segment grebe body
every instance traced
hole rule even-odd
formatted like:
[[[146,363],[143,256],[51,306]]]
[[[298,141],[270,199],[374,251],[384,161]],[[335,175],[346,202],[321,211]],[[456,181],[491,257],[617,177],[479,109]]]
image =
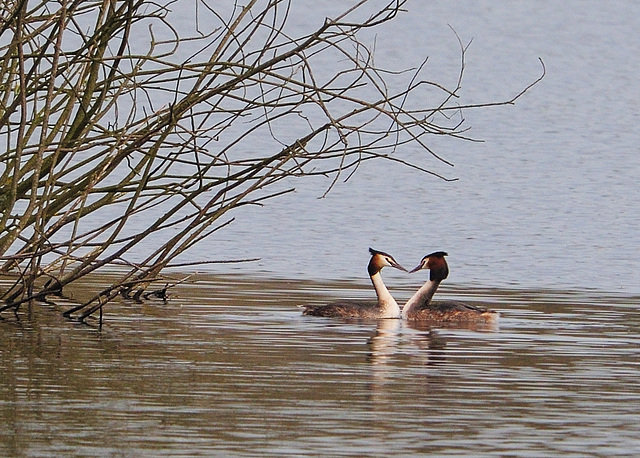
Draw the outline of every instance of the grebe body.
[[[368,272],[377,295],[377,302],[352,300],[343,300],[324,305],[314,306],[313,305],[305,306],[304,315],[320,316],[325,317],[346,317],[375,319],[382,318],[400,318],[401,315],[400,308],[391,294],[384,284],[381,275],[381,269],[387,266],[393,267],[406,272],[407,270],[403,267],[389,254],[369,248],[371,256],[368,266]]]
[[[470,305],[455,301],[437,302],[432,302],[432,298],[442,280],[448,277],[449,269],[445,257],[448,253],[441,251],[437,251],[424,257],[416,268],[409,272],[412,273],[424,269],[430,270],[430,278],[405,304],[402,311],[402,318],[411,321],[431,322],[435,324],[454,323],[483,323],[492,324],[497,322],[500,313],[484,308]]]

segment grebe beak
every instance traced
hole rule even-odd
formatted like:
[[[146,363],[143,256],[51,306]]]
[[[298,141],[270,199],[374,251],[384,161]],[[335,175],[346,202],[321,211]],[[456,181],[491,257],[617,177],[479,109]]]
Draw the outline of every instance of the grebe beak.
[[[408,272],[411,274],[420,270],[425,269],[426,269],[425,265],[426,263],[424,259],[423,259],[421,263],[416,267],[415,267]]]
[[[405,271],[403,272],[408,272],[406,268],[405,268],[401,265],[396,262],[391,265],[391,266],[400,270]]]
[[[410,274],[418,271],[422,269],[423,267],[423,265],[421,264],[419,265],[410,271],[409,272]]]

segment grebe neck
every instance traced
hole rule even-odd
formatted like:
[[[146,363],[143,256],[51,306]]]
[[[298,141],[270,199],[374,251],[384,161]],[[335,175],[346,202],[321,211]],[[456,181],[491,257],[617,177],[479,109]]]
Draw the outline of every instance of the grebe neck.
[[[439,285],[441,280],[428,280],[405,304],[402,310],[402,318],[407,320],[409,314],[420,308],[429,304],[433,296]]]
[[[397,303],[383,282],[380,271],[376,272],[370,277],[378,298],[378,305],[381,309],[381,314],[380,318],[400,318],[400,309]]]

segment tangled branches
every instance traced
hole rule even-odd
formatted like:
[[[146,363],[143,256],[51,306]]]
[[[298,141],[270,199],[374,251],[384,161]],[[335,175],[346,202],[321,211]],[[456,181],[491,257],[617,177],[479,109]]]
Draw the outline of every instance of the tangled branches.
[[[256,204],[290,191],[287,178],[321,175],[330,177],[328,192],[341,177],[353,173],[362,161],[377,159],[397,161],[428,173],[427,159],[442,160],[426,145],[429,134],[465,137],[457,99],[464,68],[465,47],[461,45],[462,62],[457,87],[450,88],[421,78],[422,67],[393,73],[375,65],[371,50],[359,39],[359,33],[390,21],[400,12],[405,0],[396,0],[375,8],[364,0],[299,37],[289,33],[290,0],[249,0],[245,6],[200,0],[196,35],[184,38],[172,25],[170,8],[180,8],[181,1],[163,4],[143,0],[41,1],[5,1],[0,20],[0,137],[6,146],[0,160],[0,273],[17,273],[15,285],[4,293],[5,309],[60,291],[67,285],[104,266],[115,264],[130,266],[117,285],[71,311],[82,320],[131,285],[146,285],[183,252],[231,222],[226,213],[243,205]],[[413,144],[427,154],[419,163],[410,163],[397,152],[399,146]],[[142,246],[148,251],[135,264],[127,257]],[[511,99],[497,104],[510,104],[529,88]]]

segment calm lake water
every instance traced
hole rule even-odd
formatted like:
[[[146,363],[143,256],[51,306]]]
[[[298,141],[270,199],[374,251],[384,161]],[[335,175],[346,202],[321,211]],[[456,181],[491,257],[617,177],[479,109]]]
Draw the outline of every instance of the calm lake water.
[[[449,23],[466,43],[470,39],[462,104],[509,99],[540,74],[539,56],[548,67],[545,79],[514,106],[465,112],[465,117],[479,143],[434,139],[432,147],[456,165],[424,164],[459,181],[448,183],[396,166],[372,162],[320,201],[329,180],[299,181],[296,193],[235,215],[236,221],[204,243],[191,259],[262,258],[256,263],[216,266],[173,289],[171,301],[136,304],[116,301],[107,308],[103,327],[67,322],[59,313],[109,282],[111,273],[69,290],[70,302],[21,308],[17,316],[5,312],[0,320],[0,456],[313,455],[374,456],[421,454],[429,455],[604,456],[640,454],[640,261],[640,202],[638,138],[640,65],[633,40],[640,28],[639,2],[548,1],[499,3],[466,1],[408,2],[408,11],[377,37],[376,53],[392,67],[410,67],[430,55],[428,70],[435,80],[456,78],[460,49]],[[392,253],[405,267],[414,267],[426,252],[448,250],[451,274],[437,295],[499,309],[501,318],[498,329],[419,329],[396,320],[353,322],[302,316],[298,305],[373,294],[365,272],[369,246]],[[401,304],[426,278],[426,273],[410,275],[384,270],[385,281]],[[318,24],[340,2],[328,1],[309,6],[298,27]]]
[[[629,1],[510,2],[508,8],[492,2],[462,1],[408,2],[409,14],[401,15],[375,43],[379,62],[393,68],[407,68],[430,56],[424,76],[453,85],[459,68],[459,46],[450,24],[465,43],[473,39],[466,56],[466,73],[459,103],[476,103],[509,99],[542,73],[538,57],[544,60],[548,73],[543,81],[513,106],[465,111],[471,135],[485,141],[479,144],[436,137],[429,142],[433,149],[456,165],[452,168],[423,156],[419,163],[458,181],[449,183],[382,161],[365,163],[351,180],[336,187],[325,199],[319,199],[331,180],[292,182],[298,192],[261,207],[238,212],[234,223],[202,245],[212,259],[262,258],[259,263],[225,268],[225,272],[253,272],[286,278],[361,279],[370,246],[393,253],[401,262],[415,265],[424,254],[441,249],[450,253],[451,281],[490,287],[594,288],[607,292],[640,293],[640,187],[637,182],[640,171],[639,139],[636,126],[640,123],[640,62],[631,39],[640,28],[640,3]],[[202,258],[203,251],[197,250],[192,259]]]
[[[491,306],[502,313],[499,329],[420,329],[395,320],[356,322],[301,316],[298,304],[323,302],[334,297],[367,297],[372,293],[358,282],[299,282],[224,275],[195,277],[192,284],[177,287],[169,304],[151,301],[143,305],[116,303],[109,307],[103,328],[66,321],[59,315],[68,305],[43,305],[21,310],[20,318],[0,321],[0,356],[3,368],[0,378],[0,456],[41,456],[264,455],[336,455],[351,456],[484,454],[534,456],[566,454],[611,456],[640,454],[640,375],[638,298],[569,292],[447,287],[440,295]],[[412,290],[395,289],[396,298],[408,298]],[[73,291],[77,300],[87,295],[86,290]],[[108,277],[93,282],[87,289],[108,281]]]

